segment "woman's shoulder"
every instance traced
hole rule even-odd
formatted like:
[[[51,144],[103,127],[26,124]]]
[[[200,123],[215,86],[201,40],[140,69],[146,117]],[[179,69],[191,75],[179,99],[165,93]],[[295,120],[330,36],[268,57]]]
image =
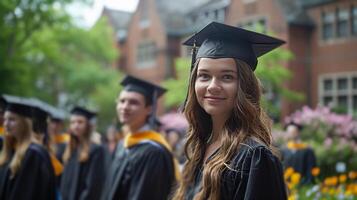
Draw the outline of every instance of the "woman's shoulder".
[[[255,151],[263,151],[267,150],[268,152],[270,151],[268,146],[262,142],[258,139],[253,137],[249,137],[240,143],[239,146],[238,154],[241,153],[251,153]]]
[[[35,143],[31,143],[28,148],[27,153],[31,155],[38,156],[42,157],[46,159],[50,157],[49,156],[48,152],[45,147],[42,146],[42,145]]]
[[[269,147],[262,142],[255,138],[249,138],[242,142],[241,142],[237,152],[233,158],[231,162],[232,166],[240,166],[244,164],[249,163],[253,160],[257,163],[258,162],[267,162],[265,161],[272,162],[276,162],[277,158],[272,152]]]
[[[24,160],[25,162],[27,161],[32,163],[36,162],[50,164],[50,157],[48,152],[46,149],[46,148],[39,144],[33,143],[31,143],[28,148],[26,152]]]

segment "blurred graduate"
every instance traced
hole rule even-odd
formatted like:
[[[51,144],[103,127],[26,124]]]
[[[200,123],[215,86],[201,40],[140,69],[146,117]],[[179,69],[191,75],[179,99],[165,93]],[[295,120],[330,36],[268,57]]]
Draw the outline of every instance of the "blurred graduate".
[[[61,192],[63,200],[76,200],[99,199],[102,193],[103,186],[105,179],[105,173],[107,162],[107,153],[104,147],[91,141],[92,128],[90,120],[96,116],[96,113],[82,107],[74,107],[71,111],[69,126],[70,140],[64,152],[63,159],[65,166],[61,181]]]
[[[37,109],[34,102],[30,100],[11,96],[3,95],[2,98],[6,100],[6,105],[4,119],[5,134],[4,137],[4,145],[0,155],[0,199],[13,200],[20,200],[24,199],[37,200],[56,199],[56,192],[55,175],[50,156],[46,149],[36,138],[36,133],[32,130],[34,129],[33,116]]]
[[[124,87],[117,99],[117,112],[119,120],[122,125],[122,131],[125,135],[123,141],[119,142],[115,152],[115,156],[110,169],[110,174],[107,179],[105,191],[102,197],[103,200],[121,199],[122,200],[139,200],[143,199],[164,200],[168,199],[171,191],[176,180],[179,176],[178,166],[171,152],[171,148],[162,135],[154,131],[156,127],[155,115],[157,100],[166,90],[159,86],[144,80],[131,76],[126,76],[121,83]]]
[[[316,161],[316,157],[313,149],[306,143],[301,140],[301,131],[303,127],[295,123],[290,123],[286,125],[286,132],[288,140],[287,144],[282,149],[282,158],[285,169],[289,168],[289,167],[293,168],[296,172],[300,173],[302,178],[301,184],[306,184],[313,183],[314,178],[311,172],[313,168],[317,166]]]

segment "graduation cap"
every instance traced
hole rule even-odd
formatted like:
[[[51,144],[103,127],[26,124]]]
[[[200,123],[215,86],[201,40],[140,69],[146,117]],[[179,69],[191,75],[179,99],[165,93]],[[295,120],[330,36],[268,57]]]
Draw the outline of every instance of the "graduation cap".
[[[127,75],[121,82],[120,84],[123,86],[125,91],[130,91],[137,92],[141,94],[145,97],[146,103],[148,105],[152,105],[152,112],[149,121],[153,128],[157,126],[158,124],[155,115],[157,104],[157,99],[163,95],[167,90],[164,88],[158,85],[149,82],[131,75]]]
[[[69,112],[73,115],[78,115],[83,116],[89,120],[93,119],[97,114],[96,112],[92,111],[89,110],[83,107],[77,106],[76,106]]]
[[[35,133],[45,134],[45,141],[43,142],[47,143],[48,142],[47,125],[47,121],[50,115],[50,111],[51,105],[38,99],[33,98],[29,99],[31,100],[33,108],[32,120],[33,122],[33,129]]]
[[[66,112],[65,112],[62,110],[55,107],[51,106],[49,110],[50,116],[50,120],[56,122],[61,122],[65,120],[66,118]]]
[[[212,22],[195,34],[183,43],[184,45],[193,46],[193,56],[192,60],[194,65],[195,60],[199,58],[233,58],[241,60],[247,63],[254,72],[257,64],[257,58],[263,55],[285,43],[284,41],[273,37],[244,29],[215,22]],[[196,48],[199,47],[198,51],[196,56]]]
[[[9,95],[2,95],[0,99],[4,103],[5,107],[5,111],[8,111],[13,112],[22,116],[31,118],[33,113],[33,109],[32,105],[33,103],[28,99],[23,98],[15,96]]]

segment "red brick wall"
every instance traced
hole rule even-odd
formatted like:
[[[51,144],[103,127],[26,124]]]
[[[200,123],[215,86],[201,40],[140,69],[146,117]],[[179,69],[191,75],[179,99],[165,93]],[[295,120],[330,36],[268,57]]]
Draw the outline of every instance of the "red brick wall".
[[[357,71],[357,36],[351,36],[344,38],[332,39],[328,41],[324,41],[321,36],[321,23],[322,11],[336,11],[336,8],[346,8],[350,9],[353,4],[357,6],[357,1],[351,0],[343,0],[333,3],[327,4],[309,9],[309,13],[313,18],[316,24],[316,27],[312,35],[312,75],[312,81],[311,90],[312,102],[314,106],[319,102],[318,95],[318,78],[320,75],[333,73]]]
[[[131,74],[149,81],[159,84],[165,77],[167,60],[166,55],[167,43],[167,39],[165,30],[162,24],[156,8],[155,0],[145,0],[145,4],[144,1],[140,1],[136,11],[133,15],[128,27],[128,31],[127,38],[125,43],[125,47],[126,64],[124,68],[126,73]],[[157,50],[156,59],[153,65],[145,68],[138,67],[137,54],[138,46],[140,42],[147,40],[154,41],[156,45]],[[150,23],[149,27],[143,28],[140,27],[140,17],[144,9],[146,9]],[[158,114],[163,113],[164,108],[163,105],[163,98],[160,98],[158,105]]]
[[[145,0],[147,4],[143,4],[144,1],[140,1],[138,8],[134,14],[130,22],[128,32],[128,36],[126,44],[127,48],[127,65],[126,69],[128,73],[150,80],[157,83],[161,82],[165,75],[165,67],[166,63],[165,52],[167,41],[166,37],[166,33],[158,15],[155,4],[155,0]],[[138,67],[137,54],[138,46],[141,42],[147,40],[154,41],[158,50],[155,62],[152,66],[144,68],[143,69]],[[144,9],[146,9],[148,13],[150,24],[147,28],[140,28],[140,16]]]

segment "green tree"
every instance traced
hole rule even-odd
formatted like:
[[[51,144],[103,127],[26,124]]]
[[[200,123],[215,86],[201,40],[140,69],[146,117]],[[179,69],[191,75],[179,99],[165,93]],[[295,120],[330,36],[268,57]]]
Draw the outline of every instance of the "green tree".
[[[118,82],[121,76],[114,66],[115,62],[119,56],[112,28],[108,25],[107,20],[104,16],[90,29],[84,29],[77,26],[73,23],[71,18],[65,11],[64,6],[74,0],[50,1],[15,1],[5,0],[0,3],[1,18],[6,20],[9,15],[17,18],[0,23],[0,35],[0,43],[5,45],[0,45],[0,75],[1,81],[0,92],[22,96],[35,97],[68,110],[74,105],[86,105],[99,111],[99,124],[101,128],[115,119],[115,98],[119,90]],[[23,16],[15,13],[33,13]]]

